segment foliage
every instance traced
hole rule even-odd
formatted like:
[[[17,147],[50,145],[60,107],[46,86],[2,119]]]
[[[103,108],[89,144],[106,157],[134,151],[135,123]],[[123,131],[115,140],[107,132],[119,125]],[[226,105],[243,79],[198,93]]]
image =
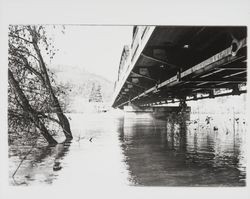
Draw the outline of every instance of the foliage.
[[[97,86],[94,84],[93,84],[89,99],[89,102],[103,102],[102,97],[101,90],[101,86],[99,83]]]
[[[55,104],[52,93],[60,99],[65,93],[60,86],[56,85],[54,75],[48,68],[46,62],[50,61],[54,56],[57,50],[53,45],[53,41],[47,34],[46,28],[43,26],[15,25],[9,25],[9,50],[8,63],[9,69],[13,74],[14,78],[18,81],[20,87],[31,106],[36,112],[39,118],[45,125],[48,129],[54,123],[60,124],[60,121],[56,119],[56,116],[54,108]],[[38,131],[34,131],[35,127],[29,115],[19,101],[18,97],[13,88],[9,84],[8,91],[8,113],[9,137],[9,141],[12,142],[11,138],[16,137],[10,135],[16,134],[27,137],[31,137]],[[45,73],[41,67],[43,61],[46,67],[46,69]],[[48,75],[48,79],[44,76],[46,71]],[[51,85],[51,90],[49,86],[49,85]]]

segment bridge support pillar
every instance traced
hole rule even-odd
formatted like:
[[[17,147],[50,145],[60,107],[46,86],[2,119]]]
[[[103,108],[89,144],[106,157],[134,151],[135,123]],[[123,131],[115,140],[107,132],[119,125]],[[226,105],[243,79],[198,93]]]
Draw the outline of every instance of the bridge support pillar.
[[[123,108],[125,112],[139,112],[137,113],[142,112],[153,112],[153,111],[152,107],[141,107],[134,104],[130,102],[127,106],[123,106],[125,107]]]
[[[187,107],[186,100],[185,99],[181,99],[180,102],[179,107],[182,109],[180,110],[185,110]]]
[[[182,101],[181,101],[179,106],[164,106],[146,107],[141,107],[131,103],[130,102],[128,106],[124,106],[124,112],[127,113],[148,113],[152,115],[153,117],[157,118],[161,118],[163,119],[168,117],[172,115],[172,114],[176,114],[184,118],[184,116],[186,120],[189,120],[190,118],[191,107],[187,106],[186,101],[184,100]]]
[[[191,107],[189,105],[188,107],[185,99],[181,99],[180,102],[179,107],[180,107],[179,111],[179,115],[185,120],[190,120]]]

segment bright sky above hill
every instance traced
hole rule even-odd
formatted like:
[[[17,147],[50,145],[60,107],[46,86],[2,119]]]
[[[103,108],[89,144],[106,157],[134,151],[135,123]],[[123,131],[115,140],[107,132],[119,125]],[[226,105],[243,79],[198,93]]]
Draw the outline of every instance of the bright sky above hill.
[[[105,77],[105,78],[114,82],[116,80],[118,68],[122,50],[125,44],[130,44],[132,39],[132,26],[95,26],[65,25],[65,34],[59,33],[57,31],[53,32],[53,36],[55,40],[55,45],[59,50],[56,54],[52,62],[53,65],[75,66],[83,68],[92,73]]]

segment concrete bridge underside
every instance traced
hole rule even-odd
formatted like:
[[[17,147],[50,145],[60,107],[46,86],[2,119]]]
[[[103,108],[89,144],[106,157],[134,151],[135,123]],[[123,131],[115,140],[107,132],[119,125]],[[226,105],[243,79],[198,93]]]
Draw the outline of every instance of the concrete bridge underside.
[[[246,27],[213,27],[189,26],[185,27],[181,26],[134,26],[133,39],[131,46],[125,46],[123,50],[119,67],[118,78],[116,83],[113,97],[112,106],[116,108],[122,108],[126,105],[132,103],[138,106],[143,106],[147,107],[159,104],[167,104],[175,102],[180,102],[229,95],[238,95],[246,92],[247,68],[246,56],[247,52],[246,35],[247,37]]]

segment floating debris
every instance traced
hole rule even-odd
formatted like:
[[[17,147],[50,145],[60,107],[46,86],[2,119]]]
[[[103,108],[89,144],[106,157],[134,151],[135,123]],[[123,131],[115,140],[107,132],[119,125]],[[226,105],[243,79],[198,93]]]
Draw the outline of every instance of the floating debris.
[[[218,130],[218,127],[214,126],[213,130],[216,131]]]
[[[53,165],[53,170],[56,171],[61,170],[63,168],[60,166],[60,162],[55,162],[54,167]]]
[[[206,122],[206,124],[210,124],[210,121],[213,119],[209,116],[207,116],[205,120]]]

